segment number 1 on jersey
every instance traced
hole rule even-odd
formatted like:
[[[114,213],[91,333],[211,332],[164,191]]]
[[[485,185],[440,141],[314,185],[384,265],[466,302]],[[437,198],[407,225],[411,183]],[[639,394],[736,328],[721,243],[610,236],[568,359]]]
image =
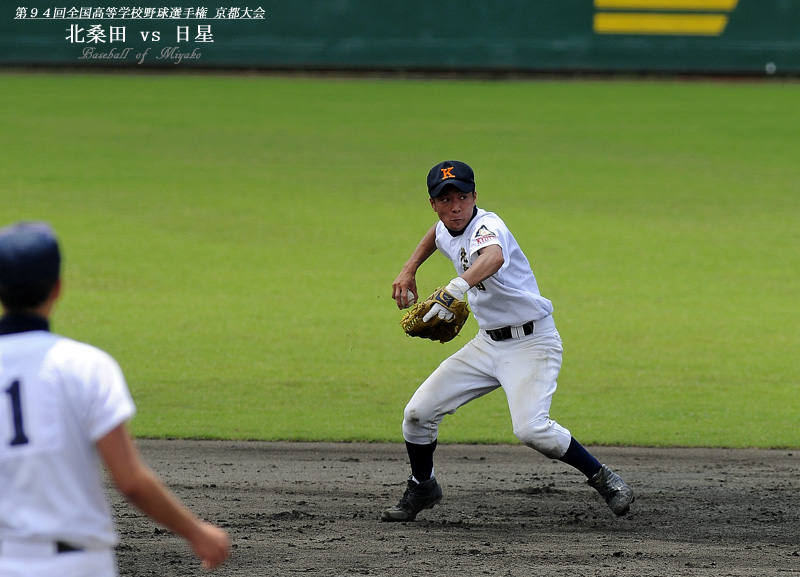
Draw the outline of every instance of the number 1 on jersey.
[[[5,392],[9,395],[10,399],[13,418],[15,435],[9,444],[12,446],[23,445],[30,442],[24,432],[21,398],[20,380],[15,380]]]

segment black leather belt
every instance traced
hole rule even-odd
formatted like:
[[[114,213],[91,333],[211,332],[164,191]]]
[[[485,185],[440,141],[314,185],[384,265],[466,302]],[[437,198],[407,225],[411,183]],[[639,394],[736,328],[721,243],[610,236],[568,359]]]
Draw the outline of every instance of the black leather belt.
[[[504,341],[513,337],[512,329],[511,325],[497,329],[489,330],[485,331],[493,341]],[[521,328],[525,336],[533,334],[534,328],[534,321],[530,321],[521,326]]]
[[[29,556],[32,550],[35,555],[49,555],[53,553],[53,549],[49,547],[55,545],[55,554],[61,554],[75,552],[83,552],[84,548],[61,541],[51,542],[31,542],[30,547],[25,544],[25,542],[13,541],[4,542],[0,541],[0,555],[14,555],[13,551],[23,551],[22,556]],[[5,547],[6,543],[9,547]]]
[[[81,552],[84,549],[69,544],[61,541],[57,541],[56,544],[56,549],[57,553]]]

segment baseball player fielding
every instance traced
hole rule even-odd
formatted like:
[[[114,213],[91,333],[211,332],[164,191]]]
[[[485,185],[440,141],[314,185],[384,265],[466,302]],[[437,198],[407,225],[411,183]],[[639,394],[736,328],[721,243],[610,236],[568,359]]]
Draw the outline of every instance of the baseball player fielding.
[[[562,362],[562,342],[553,317],[553,303],[541,295],[529,261],[509,229],[499,216],[477,206],[477,193],[473,169],[463,162],[452,160],[433,165],[426,178],[430,205],[439,219],[425,234],[393,283],[393,297],[400,309],[408,307],[412,297],[417,300],[416,271],[438,250],[453,263],[456,275],[444,288],[449,297],[459,300],[467,299],[480,329],[477,335],[451,356],[443,361],[418,388],[405,408],[402,429],[411,470],[405,491],[398,503],[382,512],[382,521],[413,521],[421,511],[441,503],[444,492],[434,473],[434,457],[441,420],[465,404],[499,388],[503,389],[507,398],[514,434],[520,442],[549,458],[559,460],[585,474],[588,485],[600,494],[615,515],[626,515],[634,499],[633,492],[618,474],[600,462],[575,439],[567,428],[550,418],[549,412]],[[451,320],[453,316],[446,303],[434,303],[427,316]]]

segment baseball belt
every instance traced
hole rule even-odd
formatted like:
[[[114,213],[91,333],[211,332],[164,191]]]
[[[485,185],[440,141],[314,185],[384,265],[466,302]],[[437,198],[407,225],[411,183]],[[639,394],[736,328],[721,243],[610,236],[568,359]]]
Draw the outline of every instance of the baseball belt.
[[[17,557],[38,558],[73,552],[82,552],[84,549],[62,541],[50,541],[42,542],[12,539],[0,541],[0,556]]]
[[[498,342],[510,339],[518,339],[533,334],[537,329],[541,330],[550,325],[554,325],[552,318],[550,315],[536,321],[530,321],[522,325],[516,326],[508,326],[496,329],[486,330],[487,335],[494,341]]]

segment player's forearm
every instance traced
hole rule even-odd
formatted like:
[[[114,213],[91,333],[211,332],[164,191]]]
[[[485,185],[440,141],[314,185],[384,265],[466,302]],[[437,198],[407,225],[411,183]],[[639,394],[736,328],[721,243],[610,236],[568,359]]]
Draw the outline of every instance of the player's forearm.
[[[459,276],[472,287],[487,279],[499,271],[504,263],[504,258],[502,250],[499,246],[493,245],[481,251],[479,255],[467,271]]]
[[[403,270],[414,275],[418,269],[437,249],[435,241],[435,233],[436,225],[434,225],[425,235],[419,243],[410,257],[403,267]]]
[[[149,469],[145,468],[139,475],[136,483],[130,485],[123,493],[132,504],[153,520],[181,537],[190,538],[197,529],[200,522],[198,518],[179,502],[177,498],[169,491]]]
[[[419,267],[436,251],[435,236],[435,225],[425,235],[417,246],[409,259],[403,266],[400,272],[393,283],[392,296],[396,303],[399,309],[403,309],[413,305],[418,298],[418,293],[416,283],[416,273]]]
[[[149,468],[145,467],[135,473],[133,482],[126,486],[125,495],[131,503],[153,520],[186,540],[190,545],[195,553],[203,562],[203,566],[207,569],[218,567],[230,556],[230,543],[228,535],[224,530],[202,520],[184,506],[179,501]]]
[[[137,448],[127,431],[125,424],[121,424],[97,441],[97,447],[118,490],[135,506],[154,520],[180,536],[187,537],[189,532],[196,530],[199,520],[177,500],[148,466],[141,459]]]

